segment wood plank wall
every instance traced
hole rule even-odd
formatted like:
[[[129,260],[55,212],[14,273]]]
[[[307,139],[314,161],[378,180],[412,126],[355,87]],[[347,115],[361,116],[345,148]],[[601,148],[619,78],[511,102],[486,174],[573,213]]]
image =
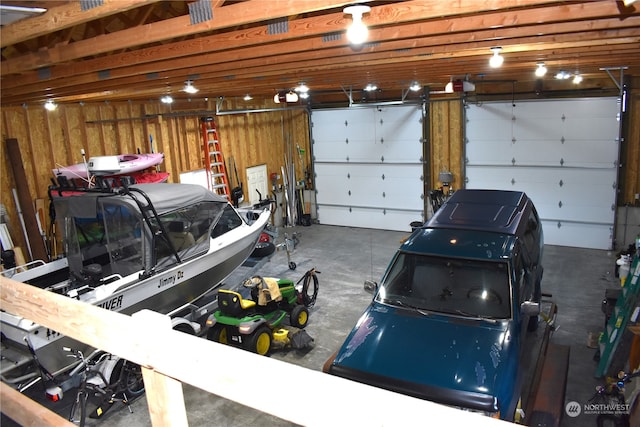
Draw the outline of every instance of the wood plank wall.
[[[179,182],[180,173],[203,169],[203,153],[199,120],[203,112],[215,116],[216,105],[214,101],[168,106],[156,102],[144,103],[108,103],[61,105],[53,112],[47,111],[40,105],[2,109],[1,134],[0,198],[7,211],[11,236],[15,245],[25,249],[25,243],[11,189],[16,187],[12,168],[6,156],[5,140],[12,137],[18,140],[28,178],[28,186],[32,199],[47,199],[47,189],[51,185],[52,169],[58,166],[68,166],[82,161],[81,150],[84,149],[87,161],[91,156],[137,153],[160,152],[166,154],[159,170],[170,173],[169,182]],[[225,160],[234,157],[239,178],[247,189],[245,171],[247,167],[266,164],[268,172],[280,174],[287,139],[293,144],[296,176],[304,176],[296,144],[304,151],[305,165],[310,165],[308,115],[305,109],[222,115],[215,118]],[[273,102],[245,102],[241,100],[224,100],[220,111],[273,108]],[[48,221],[43,227],[49,231]],[[61,249],[58,244],[56,249],[59,254]]]
[[[54,112],[48,112],[40,105],[5,108],[1,110],[0,133],[2,137],[0,167],[0,199],[7,211],[10,232],[15,245],[24,248],[25,243],[11,190],[15,185],[12,168],[6,157],[5,139],[12,138],[18,139],[28,179],[28,186],[32,199],[47,199],[47,191],[52,175],[51,169],[59,165],[69,165],[83,161],[79,150],[84,149],[87,159],[92,156],[152,151],[164,152],[165,160],[159,169],[170,173],[169,182],[179,182],[179,173],[201,169],[203,165],[202,145],[199,119],[203,112],[215,116],[217,99],[207,101],[191,102],[168,106],[156,102],[140,103],[127,102],[61,105]],[[297,177],[303,176],[296,145],[304,150],[304,164],[310,165],[308,114],[304,109],[217,115],[216,122],[225,158],[234,157],[240,180],[246,185],[246,168],[266,163],[268,172],[280,174],[287,141],[291,141],[294,149],[294,162]],[[464,183],[463,168],[464,157],[462,104],[459,99],[432,101],[429,106],[430,154],[429,162],[431,175],[427,183],[429,188],[439,188],[438,173],[447,170],[454,174],[453,189],[462,188]],[[620,205],[640,205],[635,196],[640,190],[640,80],[635,79],[629,102],[629,118],[621,171]],[[221,102],[220,111],[224,112],[274,108],[273,101],[231,99]]]
[[[441,188],[442,184],[438,179],[440,172],[452,172],[454,179],[450,186],[453,190],[463,188],[465,179],[463,171],[464,146],[461,142],[463,138],[463,107],[460,99],[432,101],[429,106],[430,129],[429,133],[430,145],[430,161],[431,189]]]

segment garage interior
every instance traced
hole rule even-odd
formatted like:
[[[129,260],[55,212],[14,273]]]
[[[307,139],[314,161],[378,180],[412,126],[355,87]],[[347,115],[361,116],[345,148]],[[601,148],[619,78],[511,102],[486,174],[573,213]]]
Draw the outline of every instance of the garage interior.
[[[211,184],[206,178],[208,153],[202,130],[212,122],[220,142],[229,188],[241,187],[244,205],[271,197],[277,202],[272,221],[280,244],[295,233],[300,241],[293,251],[279,250],[263,262],[238,269],[226,282],[235,283],[252,274],[297,279],[312,266],[321,271],[318,303],[311,309],[308,331],[315,341],[309,352],[275,351],[268,357],[317,371],[339,347],[372,297],[363,290],[363,280],[379,281],[395,251],[417,223],[427,221],[449,193],[464,187],[525,191],[537,205],[545,235],[543,291],[559,306],[553,341],[570,349],[559,426],[595,425],[597,414],[568,415],[564,407],[570,403],[587,404],[604,377],[596,374],[599,365],[593,340],[602,332],[620,286],[618,258],[634,249],[640,226],[640,3],[614,0],[586,1],[499,0],[487,2],[397,1],[363,1],[368,39],[354,46],[345,33],[355,18],[344,9],[354,3],[339,1],[220,0],[206,1],[109,0],[87,1],[4,1],[0,4],[2,165],[0,176],[3,229],[8,233],[19,262],[63,257],[63,245],[51,233],[47,191],[56,170],[94,157],[131,153],[164,153],[164,159],[155,172],[168,173],[168,182]],[[190,425],[275,425],[314,424],[278,418],[185,384],[185,404]],[[152,425],[145,398],[133,402],[134,414],[122,408],[93,425]],[[633,364],[634,333],[626,331],[607,375]],[[372,403],[353,398],[359,411],[367,411]],[[301,399],[294,380],[290,382],[292,399]],[[494,68],[489,61],[500,55],[504,63]],[[301,200],[299,210],[289,199]],[[247,384],[248,393],[259,393]]]

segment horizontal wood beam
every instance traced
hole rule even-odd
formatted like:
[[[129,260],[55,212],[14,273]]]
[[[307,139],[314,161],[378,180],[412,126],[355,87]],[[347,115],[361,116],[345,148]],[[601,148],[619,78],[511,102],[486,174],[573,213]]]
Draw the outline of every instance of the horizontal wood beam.
[[[123,12],[148,4],[157,2],[162,0],[104,0],[102,5],[83,11],[79,1],[72,1],[64,5],[53,7],[43,14],[14,22],[0,28],[0,47],[6,47],[27,40],[45,35],[54,31],[58,31],[101,18]]]
[[[376,50],[400,51],[412,48],[440,45],[451,45],[469,41],[469,36],[463,32],[474,31],[471,41],[490,40],[500,40],[508,31],[509,37],[521,37],[525,35],[533,35],[569,33],[579,33],[583,24],[575,22],[531,25],[539,19],[537,10],[526,10],[514,15],[520,25],[526,25],[518,28],[506,27],[494,29],[500,20],[504,23],[504,14],[478,17],[456,18],[443,22],[410,24],[403,27],[375,28],[370,31],[370,38]],[[165,70],[163,76],[175,69],[184,75],[198,73],[197,66],[220,63],[223,59],[229,62],[242,58],[284,58],[287,53],[308,50],[310,57],[329,54],[322,50],[335,46],[345,46],[345,54],[354,54],[353,50],[343,42],[326,43],[316,37],[310,39],[284,41],[273,45],[263,44],[253,47],[239,47],[222,55],[215,51],[209,54],[196,50],[196,55],[188,59],[173,59],[146,65],[130,65],[125,68],[110,68],[108,79],[115,79],[132,75],[140,75],[144,84],[146,74],[159,69]],[[28,76],[8,77],[2,80],[4,93],[9,96],[29,91],[44,90],[52,85],[51,79],[39,82],[35,72]],[[54,67],[51,73],[57,76],[56,87],[61,88],[66,86],[91,84],[97,80],[94,74],[82,75],[83,64],[74,66],[73,72],[68,66]],[[640,16],[635,16],[622,21],[617,18],[596,20],[590,27],[588,32],[618,26],[624,28],[640,25]],[[227,46],[230,39],[240,39],[240,32],[235,32],[229,37],[214,36],[209,44],[215,46]],[[190,52],[181,42],[178,46],[160,47],[168,54],[159,56],[171,58],[171,51]],[[302,20],[301,27],[314,28],[307,20]],[[139,54],[147,59],[153,55],[149,52]],[[611,10],[598,8],[596,13],[604,13]],[[567,8],[569,13],[576,13],[578,9]],[[416,39],[409,39],[417,34],[422,35]],[[452,33],[447,32],[453,28],[457,30]],[[113,60],[114,65],[120,60]],[[69,78],[70,72],[75,77]],[[337,55],[331,51],[330,56]]]
[[[351,2],[343,0],[307,0],[303,1],[287,0],[271,0],[267,2],[260,0],[251,0],[217,8],[213,19],[192,25],[188,15],[178,17],[126,29],[111,34],[103,35],[75,42],[71,45],[56,47],[42,51],[32,53],[4,61],[0,75],[6,75],[48,66],[58,62],[65,62],[87,57],[163,41],[174,38],[178,38],[213,30],[249,24],[287,16],[312,12],[333,7],[339,7]],[[363,0],[364,3],[372,0]]]

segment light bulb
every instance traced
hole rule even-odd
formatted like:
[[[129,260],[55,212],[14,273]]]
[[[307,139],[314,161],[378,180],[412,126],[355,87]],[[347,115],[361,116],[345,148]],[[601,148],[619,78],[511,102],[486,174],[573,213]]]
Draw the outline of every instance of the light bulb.
[[[362,17],[364,13],[370,12],[370,6],[362,5],[352,5],[354,6],[349,6],[344,9],[344,13],[352,15],[353,21],[352,25],[347,29],[347,37],[350,42],[355,45],[359,45],[366,41],[368,34],[368,29],[362,21]]]
[[[493,51],[493,55],[490,59],[489,63],[492,68],[496,68],[500,67],[503,63],[504,59],[499,53],[501,50],[500,46],[496,48],[492,48],[491,50]]]
[[[347,31],[347,37],[350,42],[355,45],[360,45],[365,42],[368,36],[368,28],[364,24],[360,18],[356,19],[354,15],[354,21]]]
[[[547,69],[544,64],[545,63],[538,63],[535,71],[535,75],[538,77],[542,77],[546,74],[547,70]]]

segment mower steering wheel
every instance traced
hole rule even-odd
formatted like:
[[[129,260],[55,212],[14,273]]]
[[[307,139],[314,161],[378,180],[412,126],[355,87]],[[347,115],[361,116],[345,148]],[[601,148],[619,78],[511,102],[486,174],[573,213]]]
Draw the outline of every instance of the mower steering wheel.
[[[247,288],[254,288],[259,284],[263,282],[263,278],[260,276],[255,275],[257,276],[252,276],[252,277],[243,281],[243,286]],[[259,279],[257,281],[253,280],[255,279]]]

